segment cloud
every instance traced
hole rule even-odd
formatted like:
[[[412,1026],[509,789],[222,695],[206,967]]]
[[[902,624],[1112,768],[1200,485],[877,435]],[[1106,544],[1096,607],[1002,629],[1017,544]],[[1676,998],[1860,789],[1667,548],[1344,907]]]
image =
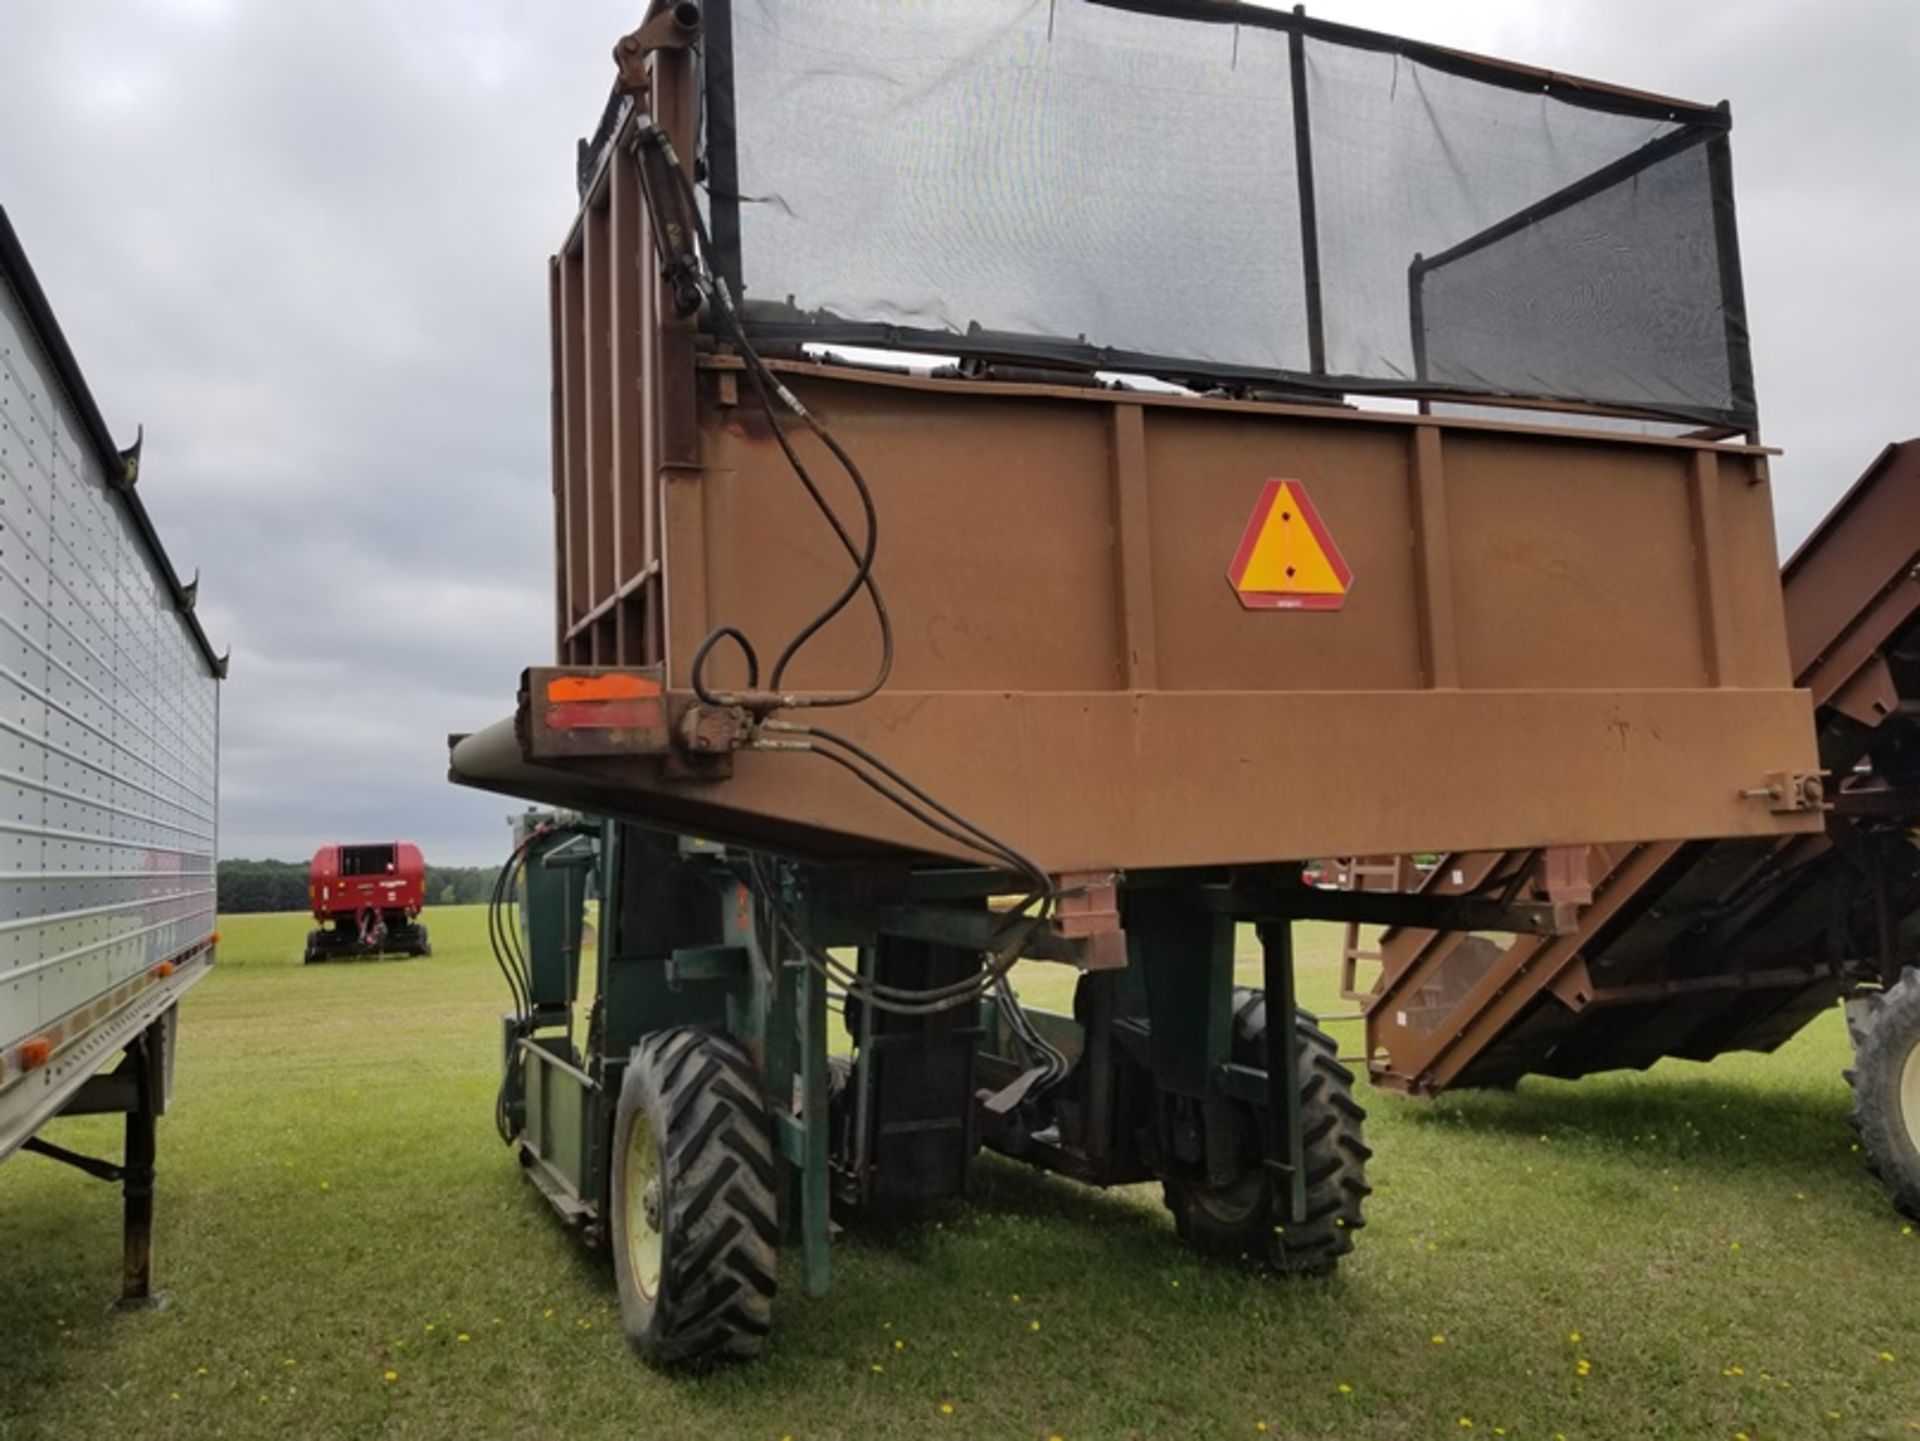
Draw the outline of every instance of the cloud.
[[[505,713],[519,667],[551,654],[545,261],[573,214],[573,141],[596,120],[611,77],[608,45],[636,21],[638,0],[529,5],[511,0],[273,0],[132,0],[112,7],[15,0],[0,55],[0,190],[116,433],[149,430],[142,490],[183,573],[203,569],[202,619],[236,660],[224,697],[224,852],[299,855],[324,840],[410,835],[441,861],[497,858],[505,802],[445,785],[443,737]],[[1785,0],[1722,7],[1621,0],[1434,6],[1427,0],[1325,0],[1314,13],[1688,96],[1732,99],[1748,290],[1767,437],[1789,451],[1774,471],[1783,541],[1802,535],[1884,440],[1913,431],[1911,275],[1920,209],[1908,147],[1920,128],[1920,9],[1902,0],[1830,0],[1815,17]]]

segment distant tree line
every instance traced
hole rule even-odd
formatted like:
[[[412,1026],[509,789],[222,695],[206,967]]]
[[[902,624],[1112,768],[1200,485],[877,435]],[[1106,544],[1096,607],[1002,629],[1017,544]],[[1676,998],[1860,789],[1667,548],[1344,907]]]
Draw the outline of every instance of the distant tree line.
[[[233,859],[220,861],[217,874],[218,908],[224,914],[259,912],[309,911],[307,861]],[[498,867],[448,867],[429,865],[426,870],[426,894],[429,904],[448,905],[479,903],[489,900],[498,874]]]

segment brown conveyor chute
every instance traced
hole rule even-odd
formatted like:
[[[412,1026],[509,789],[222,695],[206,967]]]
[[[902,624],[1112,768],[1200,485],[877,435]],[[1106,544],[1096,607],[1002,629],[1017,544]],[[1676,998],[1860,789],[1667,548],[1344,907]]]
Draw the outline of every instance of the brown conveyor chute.
[[[1593,893],[1575,931],[1555,938],[1493,938],[1408,929],[1388,931],[1376,946],[1382,969],[1364,1000],[1368,1051],[1376,1082],[1425,1094],[1459,1086],[1507,1085],[1528,1073],[1570,1077],[1603,1070],[1644,1067],[1667,1055],[1703,1060],[1730,1050],[1772,1050],[1830,1005],[1856,980],[1881,980],[1916,948],[1907,918],[1920,911],[1920,863],[1908,833],[1920,815],[1920,439],[1887,447],[1783,568],[1787,631],[1796,682],[1811,691],[1831,810],[1825,834],[1777,839],[1578,847],[1561,859]],[[1456,895],[1500,884],[1540,861],[1531,851],[1451,853],[1426,872],[1422,891]]]

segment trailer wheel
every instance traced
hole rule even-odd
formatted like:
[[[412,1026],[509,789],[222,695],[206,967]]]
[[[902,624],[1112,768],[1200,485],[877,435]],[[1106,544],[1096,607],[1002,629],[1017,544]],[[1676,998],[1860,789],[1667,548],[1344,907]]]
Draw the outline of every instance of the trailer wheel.
[[[770,1123],[755,1065],[735,1041],[711,1032],[683,1027],[656,1033],[636,1046],[625,1069],[612,1134],[611,1231],[623,1326],[633,1348],[661,1368],[759,1352],[770,1328],[778,1238]]]
[[[1227,1186],[1212,1185],[1204,1177],[1171,1176],[1164,1183],[1165,1202],[1173,1214],[1179,1236],[1200,1251],[1231,1259],[1248,1258],[1282,1275],[1314,1277],[1332,1274],[1340,1257],[1353,1250],[1353,1235],[1364,1226],[1363,1200],[1372,1191],[1365,1178],[1365,1164],[1371,1153],[1362,1140],[1363,1108],[1353,1099],[1353,1074],[1336,1059],[1336,1046],[1310,1013],[1296,1012],[1307,1184],[1306,1220],[1296,1223],[1288,1221],[1288,1196],[1263,1164],[1265,1118],[1251,1108],[1242,1108],[1242,1165],[1239,1175]],[[1243,1064],[1264,1065],[1266,1006],[1262,992],[1245,988],[1236,991],[1234,1053]]]
[[[1856,1047],[1854,1067],[1846,1073],[1854,1095],[1853,1123],[1870,1170],[1889,1191],[1898,1210],[1920,1220],[1920,971],[1909,969],[1887,991],[1855,997],[1847,1003],[1848,1024]]]

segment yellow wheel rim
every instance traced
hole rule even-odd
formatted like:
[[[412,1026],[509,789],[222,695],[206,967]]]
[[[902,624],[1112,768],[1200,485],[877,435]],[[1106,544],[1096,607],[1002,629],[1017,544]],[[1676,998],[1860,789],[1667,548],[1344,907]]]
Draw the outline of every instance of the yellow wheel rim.
[[[627,1260],[631,1279],[639,1295],[652,1301],[660,1282],[662,1253],[660,1153],[645,1113],[636,1116],[627,1136],[624,1196],[624,1220]]]
[[[1909,1051],[1903,1066],[1899,1091],[1899,1103],[1907,1135],[1916,1150],[1920,1152],[1920,1040]]]

